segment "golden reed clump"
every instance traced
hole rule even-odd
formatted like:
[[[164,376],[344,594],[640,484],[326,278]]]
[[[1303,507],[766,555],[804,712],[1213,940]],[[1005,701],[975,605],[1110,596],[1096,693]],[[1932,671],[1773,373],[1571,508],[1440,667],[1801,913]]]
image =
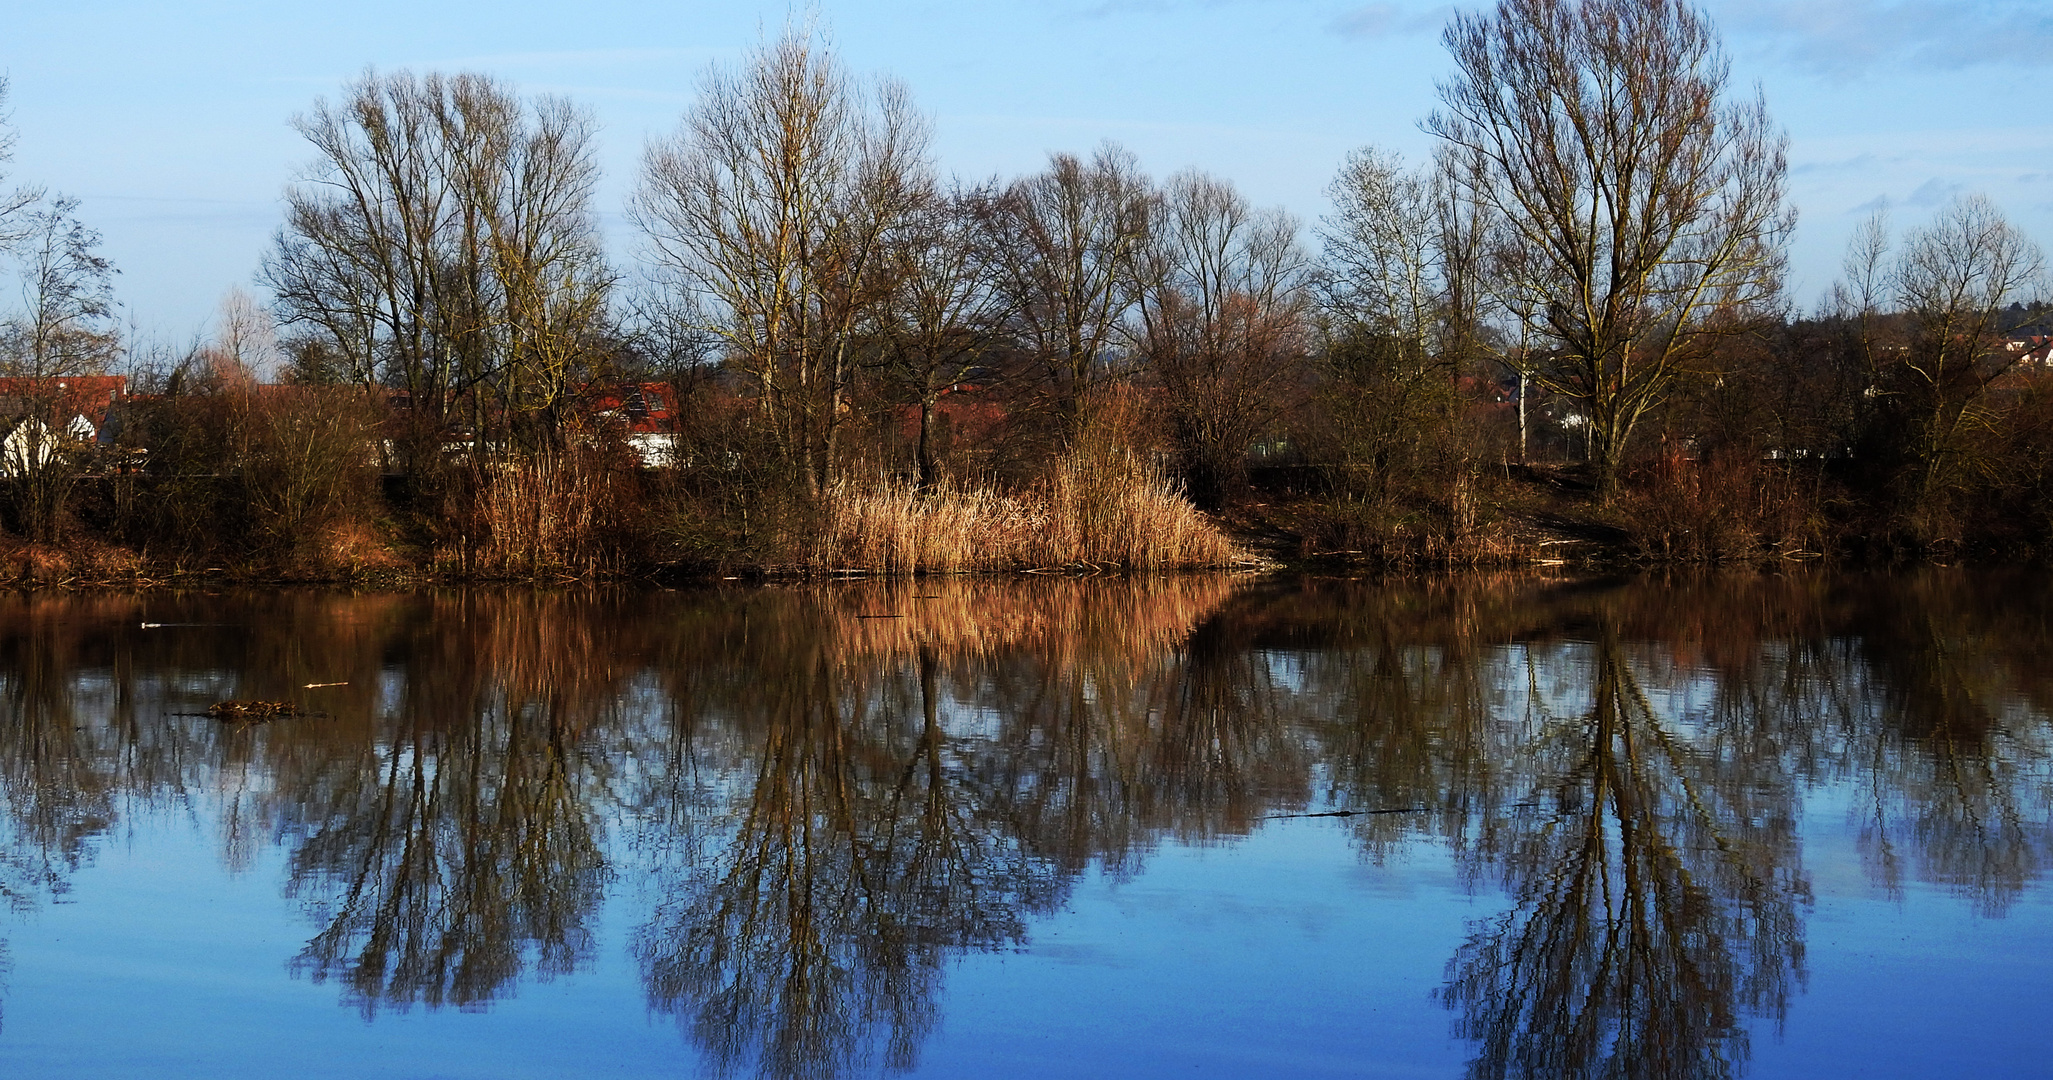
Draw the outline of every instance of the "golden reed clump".
[[[1007,492],[989,484],[942,483],[923,492],[898,481],[838,485],[829,492],[823,531],[806,556],[808,568],[823,571],[856,569],[889,574],[939,573],[1085,566],[1130,569],[1173,569],[1232,566],[1252,559],[1186,499],[1166,477],[1125,453],[1066,458],[1048,479],[1020,493]]]
[[[483,578],[587,578],[621,571],[632,565],[640,547],[634,515],[626,511],[636,502],[633,468],[618,444],[596,441],[557,452],[491,464],[470,501],[469,536],[443,550],[441,562],[465,575]],[[470,564],[461,566],[461,544],[474,542]]]

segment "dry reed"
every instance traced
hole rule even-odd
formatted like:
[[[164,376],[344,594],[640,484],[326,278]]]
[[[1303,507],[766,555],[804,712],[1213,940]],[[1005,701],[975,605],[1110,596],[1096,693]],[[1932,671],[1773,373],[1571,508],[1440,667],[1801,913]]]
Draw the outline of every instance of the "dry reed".
[[[812,570],[856,569],[889,574],[939,573],[1083,566],[1142,570],[1217,567],[1248,561],[1248,556],[1158,472],[1123,453],[1066,458],[1047,481],[1016,494],[988,485],[943,484],[922,492],[903,482],[885,481],[870,486],[840,485],[828,494],[825,525],[807,557]]]
[[[604,570],[621,556],[607,533],[617,477],[602,453],[575,448],[568,452],[493,464],[476,494],[475,515],[484,537],[470,572],[485,577],[587,576]]]

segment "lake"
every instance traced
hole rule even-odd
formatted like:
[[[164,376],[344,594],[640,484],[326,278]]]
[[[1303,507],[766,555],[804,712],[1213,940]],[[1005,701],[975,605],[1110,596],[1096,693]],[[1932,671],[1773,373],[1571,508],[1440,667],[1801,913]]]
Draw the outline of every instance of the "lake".
[[[287,590],[0,596],[0,1075],[16,1076],[556,1078],[562,1076],[1898,1077],[2043,1075],[2053,987],[2053,602],[2040,575],[1935,569],[1892,575],[1824,571],[1587,579],[1476,575],[1372,581],[1217,576],[917,580],[794,587],[368,594]],[[208,715],[219,701],[289,702],[299,714],[258,721]]]

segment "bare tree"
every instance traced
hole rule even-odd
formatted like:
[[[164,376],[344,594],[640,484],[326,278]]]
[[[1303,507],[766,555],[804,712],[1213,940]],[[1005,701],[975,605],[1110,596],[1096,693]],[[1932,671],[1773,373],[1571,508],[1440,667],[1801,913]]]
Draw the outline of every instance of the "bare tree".
[[[1872,422],[1898,428],[1913,469],[1904,493],[1914,516],[1926,515],[1938,495],[1976,467],[1969,450],[1975,434],[1993,421],[1988,401],[1989,386],[2015,366],[2020,355],[2005,349],[1999,324],[2004,307],[2042,286],[2043,252],[1981,195],[1954,200],[1923,227],[1907,234],[1899,251],[1892,253],[1886,221],[1879,213],[1856,230],[1845,264],[1848,279],[1834,290],[1836,300],[1858,325],[1857,346],[1869,369]]]
[[[1352,153],[1327,191],[1334,207],[1320,231],[1325,252],[1319,283],[1322,364],[1332,400],[1329,405],[1346,463],[1367,470],[1366,484],[1379,491],[1408,464],[1440,459],[1438,436],[1453,426],[1459,356],[1454,347],[1448,231],[1443,222],[1444,187],[1432,171],[1407,169],[1399,155],[1371,147]]]
[[[615,278],[601,251],[591,199],[599,175],[592,145],[594,129],[590,114],[561,99],[543,98],[533,104],[528,122],[509,116],[517,136],[495,163],[490,156],[468,181],[488,240],[487,276],[499,363],[484,376],[510,415],[545,418],[552,445],[565,403],[581,379],[601,368],[608,299]],[[479,83],[465,86],[506,110],[509,101]]]
[[[1956,200],[1924,228],[1908,235],[1894,277],[1900,306],[1910,322],[1911,334],[1902,374],[1922,398],[1918,450],[1923,467],[1918,487],[1920,501],[1930,497],[1950,468],[1963,425],[1978,422],[1980,403],[1990,383],[2017,362],[1997,338],[1999,313],[2005,305],[2038,285],[2043,265],[2042,250],[2011,225],[1988,199],[1977,196]]]
[[[886,243],[932,192],[928,126],[899,84],[883,80],[868,89],[855,86],[827,45],[809,28],[795,28],[760,48],[741,69],[710,71],[676,135],[649,146],[630,214],[645,236],[657,273],[725,344],[729,357],[753,382],[760,412],[776,432],[783,454],[816,493],[833,483],[846,396],[861,339],[884,294]]]
[[[987,208],[985,219],[1004,289],[1010,298],[1019,337],[1043,371],[1043,393],[1060,418],[1065,436],[1073,439],[1084,427],[1092,394],[1127,373],[1118,362],[1117,350],[1140,293],[1134,260],[1146,242],[1155,199],[1151,185],[1131,153],[1108,142],[1086,162],[1071,154],[1053,154],[1047,170],[1011,183]]]
[[[597,179],[591,115],[562,100],[543,96],[526,103],[490,77],[366,73],[336,105],[322,100],[294,125],[319,151],[316,163],[287,197],[287,220],[260,275],[274,292],[281,317],[312,339],[297,346],[323,355],[326,366],[370,391],[389,386],[406,390],[416,423],[414,452],[439,452],[445,425],[467,420],[484,448],[487,429],[510,423],[516,436],[553,444],[563,402],[591,359],[612,277],[604,262],[590,202]]]
[[[0,253],[7,250],[24,235],[17,218],[19,214],[42,198],[42,190],[31,187],[22,187],[10,192],[0,192]],[[0,74],[0,180],[7,178],[3,168],[11,161],[17,136],[8,121],[8,114],[5,107],[9,89],[9,81],[6,76]]]
[[[1760,100],[1728,101],[1728,66],[1708,18],[1684,0],[1500,0],[1492,14],[1457,14],[1443,36],[1458,72],[1439,88],[1443,107],[1426,121],[1454,162],[1450,174],[1490,216],[1494,286],[1505,306],[1554,346],[1556,361],[1542,374],[1549,388],[1577,402],[1586,417],[1600,498],[1615,494],[1629,436],[1708,334],[1733,327],[1735,318],[1776,298],[1793,214],[1784,204],[1785,141]]]
[[[77,199],[60,196],[24,215],[25,229],[17,250],[20,260],[20,313],[8,322],[6,366],[10,375],[38,380],[101,373],[112,358],[119,338],[114,323],[113,264],[96,252],[102,237],[75,217]]]
[[[1327,264],[1320,283],[1325,312],[1346,332],[1385,338],[1420,364],[1440,353],[1445,297],[1438,199],[1432,174],[1407,170],[1398,154],[1368,146],[1351,154],[1327,191],[1335,207],[1321,230]]]
[[[283,361],[275,323],[269,311],[243,288],[233,286],[218,303],[213,340],[199,350],[195,358],[204,362],[211,381],[224,386],[253,385],[275,376]]]
[[[1322,393],[1349,485],[1362,495],[1383,496],[1410,479],[1438,494],[1452,488],[1461,507],[1464,478],[1473,468],[1461,377],[1484,373],[1491,360],[1518,374],[1530,370],[1529,353],[1519,348],[1517,333],[1500,331],[1501,315],[1486,322],[1483,260],[1489,215],[1451,175],[1451,155],[1412,169],[1393,153],[1368,146],[1350,155],[1328,190],[1334,209],[1322,225],[1324,257],[1318,280]]]
[[[1143,286],[1138,307],[1142,330],[1139,349],[1161,386],[1194,500],[1214,509],[1244,484],[1250,446],[1287,410],[1306,355],[1309,263],[1297,242],[1298,222],[1282,210],[1256,211],[1231,184],[1196,171],[1186,171],[1169,178],[1158,205],[1159,214],[1137,264]]]
[[[90,448],[91,432],[73,428],[84,398],[66,380],[102,373],[119,350],[110,261],[96,253],[101,236],[75,218],[76,199],[59,196],[22,215],[23,229],[15,247],[19,260],[19,311],[0,325],[0,369],[8,378],[10,412],[4,453],[0,453],[0,473],[11,479],[20,526],[30,539],[45,543],[56,539],[64,499]]]
[[[893,248],[893,292],[881,323],[887,377],[916,399],[919,411],[915,463],[915,485],[925,489],[938,479],[939,467],[934,429],[939,397],[977,374],[1000,339],[1000,329],[1011,308],[972,211],[989,200],[989,192],[971,191],[928,200],[913,218],[903,240]]]

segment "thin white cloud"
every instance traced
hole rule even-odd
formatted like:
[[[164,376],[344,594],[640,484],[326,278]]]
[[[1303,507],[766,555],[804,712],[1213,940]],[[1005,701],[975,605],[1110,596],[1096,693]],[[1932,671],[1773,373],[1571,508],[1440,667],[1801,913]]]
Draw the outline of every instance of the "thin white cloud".
[[[622,47],[621,48],[511,52],[444,58],[423,66],[435,69],[584,68],[598,66],[638,65],[655,63],[700,62],[717,54],[718,50],[699,48]]]
[[[1344,37],[1371,39],[1414,36],[1435,33],[1445,26],[1455,9],[1450,4],[1426,5],[1377,2],[1361,6],[1341,14],[1328,24],[1332,31]]]
[[[1839,174],[1872,172],[1881,167],[1909,160],[1908,155],[1882,155],[1870,150],[1847,157],[1825,160],[1804,161],[1791,165],[1790,174],[1800,176],[1830,176]]]
[[[1899,71],[1904,65],[1951,70],[1988,65],[2053,66],[2053,6],[2039,0],[1707,0],[1710,11],[1728,35],[1766,42],[1787,62],[1824,74],[1852,77],[1884,65]]]
[[[1271,0],[1103,0],[1074,10],[1086,18],[1109,18],[1128,15],[1148,15],[1173,14],[1193,10],[1212,10],[1237,7],[1278,6]]]
[[[1798,67],[1836,76],[1858,75],[1878,66],[1920,65],[1947,71],[1986,65],[2053,66],[2053,4],[2045,0],[1702,0],[1727,36],[1746,39]],[[1376,39],[1436,34],[1445,24],[1457,6],[1425,0],[1376,0],[1342,12],[1328,23],[1330,30],[1345,37]]]
[[[1936,176],[1927,180],[1910,194],[1906,201],[1912,206],[1931,207],[1945,203],[1958,194],[1966,190],[1966,185],[1956,182],[1943,181]]]

